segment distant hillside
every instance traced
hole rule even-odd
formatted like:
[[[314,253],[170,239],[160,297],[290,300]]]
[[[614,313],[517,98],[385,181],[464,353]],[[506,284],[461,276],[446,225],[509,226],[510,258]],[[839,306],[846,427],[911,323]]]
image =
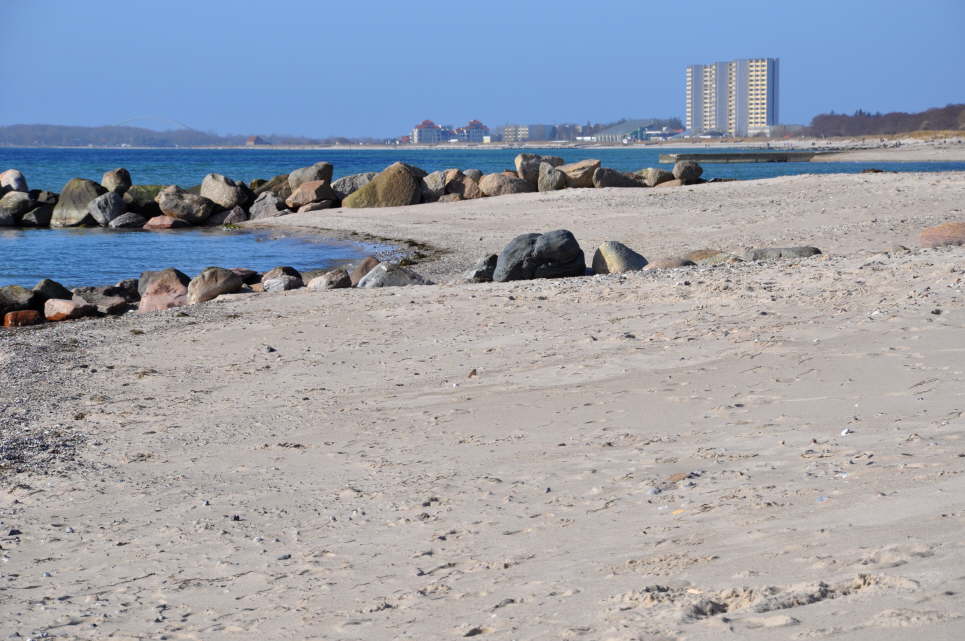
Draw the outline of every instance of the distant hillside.
[[[0,126],[0,146],[112,146],[155,147],[230,146],[240,146],[245,144],[247,136],[233,135],[225,136],[188,129],[161,131],[134,127],[118,126],[88,127],[35,124]],[[294,136],[260,134],[260,138],[269,144],[278,145],[320,145],[383,142],[370,139],[331,138],[317,139]]]
[[[927,130],[965,130],[965,104],[951,104],[945,107],[931,109],[918,113],[893,112],[884,114],[878,113],[873,114],[859,110],[852,115],[828,113],[815,116],[812,121],[808,133],[813,136],[844,136],[885,135]]]

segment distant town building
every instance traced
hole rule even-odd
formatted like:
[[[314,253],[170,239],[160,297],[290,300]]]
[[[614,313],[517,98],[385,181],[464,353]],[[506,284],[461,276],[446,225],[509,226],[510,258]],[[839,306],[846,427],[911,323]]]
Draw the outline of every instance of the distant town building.
[[[502,141],[506,143],[512,143],[523,142],[529,139],[529,127],[526,125],[507,125],[502,128]]]
[[[732,136],[746,136],[769,132],[770,127],[778,124],[779,59],[775,58],[754,58],[700,65],[691,65],[686,68],[686,131],[696,134],[715,132]]]
[[[270,143],[264,139],[259,136],[249,136],[246,140],[245,144],[248,146],[269,145]]]
[[[430,120],[424,120],[413,128],[411,135],[411,140],[413,144],[434,144],[448,140],[447,132],[441,127]]]
[[[648,129],[656,122],[652,119],[644,120],[628,120],[598,132],[593,136],[596,142],[610,144],[619,144],[645,140],[648,139]]]
[[[465,126],[455,130],[456,136],[461,142],[465,142],[482,143],[489,134],[489,128],[478,120],[472,120]]]

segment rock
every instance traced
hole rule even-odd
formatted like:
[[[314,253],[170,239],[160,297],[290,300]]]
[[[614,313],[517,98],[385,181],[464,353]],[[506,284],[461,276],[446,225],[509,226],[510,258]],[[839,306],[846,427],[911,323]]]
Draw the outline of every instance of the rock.
[[[297,209],[305,205],[326,200],[333,201],[337,199],[337,196],[331,187],[329,182],[324,180],[316,180],[302,183],[294,189],[291,195],[286,201],[286,205],[292,209]]]
[[[289,183],[289,174],[275,176],[269,181],[254,190],[256,196],[266,193],[270,193],[277,197],[281,202],[285,200],[292,194],[292,189]]]
[[[707,248],[703,249],[693,250],[688,252],[682,256],[683,259],[691,261],[695,263],[701,260],[723,253],[720,249],[714,249]]]
[[[119,168],[105,172],[102,177],[101,185],[110,192],[117,193],[123,195],[132,185],[131,177],[127,169],[123,168]]]
[[[76,302],[94,305],[100,314],[117,315],[128,311],[130,302],[127,297],[127,291],[113,286],[88,286],[74,288],[72,299]]]
[[[175,185],[171,185],[160,191],[155,200],[164,215],[182,220],[190,224],[201,225],[215,211],[215,204],[210,200],[202,196],[192,194]]]
[[[89,214],[100,226],[105,227],[109,226],[111,222],[125,213],[125,203],[121,194],[110,191],[99,196],[90,202],[88,209]]]
[[[743,259],[736,255],[729,252],[718,252],[718,253],[701,258],[693,261],[700,266],[712,266],[724,264],[732,264],[744,262]]]
[[[573,163],[561,165],[557,168],[565,174],[567,187],[572,188],[593,188],[593,173],[600,167],[601,161],[594,159],[586,159]]]
[[[592,270],[598,274],[616,274],[643,269],[648,263],[647,259],[623,244],[615,241],[605,241],[595,251],[592,262]]]
[[[554,166],[548,163],[541,163],[539,170],[539,176],[537,182],[539,192],[548,192],[560,190],[566,188],[566,176]]]
[[[462,172],[466,177],[478,183],[482,177],[483,173],[480,169],[467,169]]]
[[[138,213],[147,219],[161,215],[161,211],[155,199],[160,192],[166,186],[160,185],[132,185],[123,195],[128,211]]]
[[[129,302],[139,302],[140,296],[138,289],[139,283],[139,279],[133,278],[128,278],[120,281],[113,286],[116,295],[118,295],[124,298]]]
[[[56,322],[96,316],[98,311],[95,306],[79,301],[74,300],[50,299],[44,305],[44,315],[47,321]]]
[[[493,254],[483,257],[470,269],[463,274],[463,277],[466,282],[476,283],[491,282],[493,279],[493,274],[495,270],[498,259],[498,255]]]
[[[958,246],[965,245],[965,222],[947,222],[936,226],[924,229],[920,234],[919,239],[920,246],[924,248],[934,248],[944,246]]]
[[[51,227],[62,227],[77,226],[96,223],[89,213],[90,202],[107,191],[102,186],[89,180],[80,178],[74,178],[67,183],[60,194],[57,204],[54,208],[50,223]]]
[[[694,266],[696,263],[689,259],[678,257],[663,257],[649,262],[644,269],[647,270],[679,268],[689,266]]]
[[[454,194],[445,194],[440,197],[437,202],[441,203],[445,203],[458,202],[464,200],[464,199],[461,195],[453,193]]]
[[[261,278],[261,274],[253,270],[245,268],[231,268],[231,270],[242,278],[244,284],[249,285],[260,283]]]
[[[38,205],[43,204],[52,205],[50,206],[56,205],[58,198],[58,194],[44,190],[31,190],[29,193],[31,199],[35,201]]]
[[[45,227],[49,226],[53,213],[54,205],[44,204],[32,209],[23,215],[20,221],[20,226]]]
[[[373,269],[380,264],[379,260],[372,256],[368,256],[354,266],[350,274],[351,283],[353,287],[357,285],[359,281]]]
[[[339,200],[343,200],[370,182],[378,174],[375,172],[366,172],[342,177],[334,181],[331,185]]]
[[[159,230],[179,228],[189,226],[189,223],[181,219],[163,215],[159,215],[149,219],[143,224],[142,229]]]
[[[245,222],[248,218],[248,213],[240,206],[235,206],[233,209],[216,212],[205,221],[205,226],[220,226],[228,224],[235,224],[239,222]]]
[[[352,287],[352,281],[350,276],[344,269],[334,269],[320,276],[314,278],[308,282],[307,287],[313,290],[322,290],[344,288],[348,288]]]
[[[419,285],[428,285],[433,283],[413,271],[396,264],[380,263],[362,278],[357,284],[357,288],[370,288]]]
[[[270,191],[265,191],[259,195],[249,209],[249,219],[252,220],[274,217],[287,214],[289,212],[283,208],[283,203],[280,198]]]
[[[353,193],[344,200],[342,206],[349,208],[382,207],[402,206],[418,204],[421,198],[422,176],[424,172],[401,162],[397,162],[387,168],[374,177],[370,182]]]
[[[289,185],[293,193],[301,185],[308,182],[322,181],[330,184],[332,179],[333,171],[333,166],[327,162],[319,162],[307,167],[297,169],[289,174],[288,179]]]
[[[268,280],[274,279],[283,276],[290,276],[302,280],[302,276],[300,272],[291,266],[278,266],[264,273],[260,280],[263,285]]]
[[[24,176],[19,170],[13,169],[8,169],[0,174],[0,193],[7,192],[29,192],[27,182]]]
[[[286,291],[296,289],[303,287],[303,282],[300,277],[285,275],[281,275],[274,278],[266,279],[262,280],[263,291],[270,292]]]
[[[781,259],[804,258],[822,254],[821,250],[815,247],[807,246],[800,246],[796,247],[748,249],[745,253],[744,260],[749,261],[768,261]]]
[[[674,179],[673,173],[663,169],[650,167],[636,173],[639,176],[647,187],[654,187],[660,184]]]
[[[445,183],[446,196],[454,195],[466,200],[485,197],[478,183],[478,179],[463,173],[457,169],[446,171]]]
[[[201,185],[200,196],[209,200],[222,210],[230,210],[237,206],[243,207],[248,204],[248,192],[233,180],[217,173],[209,173],[204,178]]]
[[[138,213],[128,212],[114,219],[109,223],[109,227],[115,229],[122,229],[143,228],[148,221],[145,217]]]
[[[439,170],[428,174],[422,179],[421,192],[421,202],[426,203],[430,203],[438,201],[440,197],[446,193],[446,180],[447,176],[451,170]]]
[[[20,310],[6,313],[3,317],[3,327],[11,328],[35,325],[43,323],[44,319],[38,310]]]
[[[594,188],[604,188],[611,187],[622,188],[643,187],[645,186],[642,179],[632,174],[627,174],[608,168],[599,167],[595,171],[592,178]]]
[[[40,295],[33,291],[17,285],[0,286],[0,317],[9,312],[26,310],[31,309],[41,309],[43,304],[43,300]]]
[[[0,198],[0,226],[16,226],[20,224],[22,216],[35,207],[36,203],[29,197],[28,193],[21,191],[9,191]]]
[[[542,234],[525,234],[515,237],[499,254],[493,276],[493,280],[499,282],[537,278],[550,278],[585,275],[586,271],[584,254],[571,232],[564,230],[558,230]]]
[[[45,278],[40,281],[33,287],[33,291],[41,297],[43,301],[50,299],[71,299],[73,295],[71,291],[59,283],[50,279]]]
[[[297,213],[303,213],[334,208],[335,204],[335,200],[323,200],[318,202],[309,203],[298,208]]]
[[[146,271],[141,274],[138,284],[138,291],[141,297],[138,309],[140,313],[163,310],[187,304],[188,285],[191,279],[185,274],[173,268],[169,268],[159,271]]]
[[[684,184],[693,184],[701,177],[703,170],[701,166],[695,161],[691,160],[685,160],[676,162],[672,171],[674,178],[679,180]]]
[[[485,174],[478,183],[483,195],[491,197],[522,193],[527,193],[536,191],[535,186],[527,181],[504,173]]]
[[[530,183],[532,186],[537,187],[540,173],[540,166],[544,161],[554,167],[559,166],[564,164],[563,159],[555,156],[542,156],[537,154],[521,153],[515,157],[514,161],[517,177]]]
[[[654,186],[663,188],[676,187],[682,186],[685,184],[682,180],[676,179],[664,181]]]
[[[242,277],[231,270],[218,267],[209,267],[189,282],[187,289],[187,304],[195,304],[208,301],[222,294],[234,293],[240,291],[244,284]]]

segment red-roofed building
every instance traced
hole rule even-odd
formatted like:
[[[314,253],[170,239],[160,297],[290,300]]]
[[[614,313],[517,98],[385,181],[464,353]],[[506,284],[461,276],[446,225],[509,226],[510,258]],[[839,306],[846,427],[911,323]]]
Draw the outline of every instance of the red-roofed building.
[[[456,130],[457,137],[461,141],[479,143],[483,142],[484,137],[489,135],[489,129],[483,123],[478,120],[471,120],[467,125]]]
[[[413,128],[411,135],[412,144],[433,144],[446,141],[444,129],[430,120],[424,120]]]

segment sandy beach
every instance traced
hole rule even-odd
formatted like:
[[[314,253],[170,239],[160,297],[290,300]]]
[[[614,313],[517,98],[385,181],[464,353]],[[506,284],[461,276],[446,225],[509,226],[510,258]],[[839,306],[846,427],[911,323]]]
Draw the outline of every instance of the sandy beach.
[[[923,227],[965,218],[965,172],[802,176],[662,189],[578,189],[399,208],[322,211],[270,219],[269,227],[415,244],[426,256],[413,268],[440,284],[422,287],[237,295],[193,307],[0,332],[1,428],[21,445],[0,471],[0,637],[84,639],[496,639],[504,640],[955,639],[965,637],[965,248],[917,249],[917,234]],[[701,248],[817,246],[825,253],[814,258],[499,284],[460,284],[458,274],[520,233],[571,229],[588,256],[604,240],[619,240],[651,259]]]

